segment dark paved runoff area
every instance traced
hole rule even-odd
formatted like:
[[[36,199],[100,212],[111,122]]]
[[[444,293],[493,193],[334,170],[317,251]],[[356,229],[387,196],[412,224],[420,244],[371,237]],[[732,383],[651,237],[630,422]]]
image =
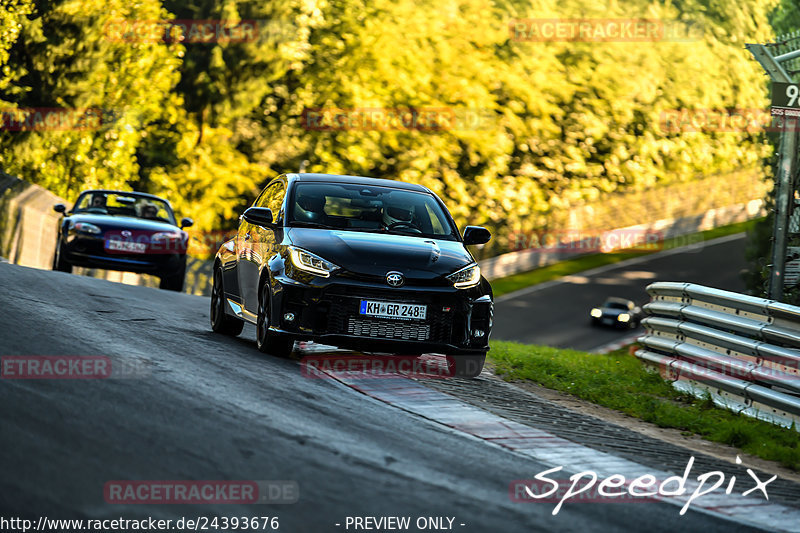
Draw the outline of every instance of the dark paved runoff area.
[[[209,332],[207,313],[209,299],[0,263],[0,303],[4,322],[0,332],[0,355],[99,355],[147,369],[138,378],[83,380],[34,380],[0,379],[0,517],[94,518],[279,516],[281,532],[345,531],[346,516],[454,516],[455,530],[480,532],[585,531],[743,531],[741,526],[692,510],[682,517],[674,505],[654,503],[566,505],[556,517],[551,515],[553,504],[511,503],[507,489],[512,480],[528,478],[550,467],[378,402],[333,380],[303,378],[298,361],[264,356],[255,349],[252,327],[239,338],[223,338]],[[105,502],[104,485],[111,480],[292,480],[299,484],[299,501],[285,505],[119,505]]]
[[[603,267],[502,296],[495,302],[495,317],[492,338],[497,339],[589,351],[645,330],[619,329],[593,327],[590,322],[590,309],[602,304],[607,297],[616,296],[632,300],[638,304],[643,304],[650,300],[644,288],[654,281],[670,281],[689,282],[741,293],[745,288],[740,275],[746,267],[744,253],[746,240],[743,233],[700,244],[677,253],[656,254],[620,264]]]

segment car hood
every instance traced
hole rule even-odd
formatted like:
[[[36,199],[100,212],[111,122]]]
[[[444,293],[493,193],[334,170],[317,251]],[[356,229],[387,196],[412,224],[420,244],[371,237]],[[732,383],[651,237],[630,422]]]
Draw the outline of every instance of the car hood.
[[[623,313],[631,314],[633,311],[619,309],[617,308],[601,307],[601,312],[602,310],[603,315],[606,315],[615,317]]]
[[[410,236],[339,230],[327,230],[312,228],[287,228],[286,234],[291,244],[312,252],[350,272],[383,277],[387,271],[397,270],[409,277],[429,278],[433,275],[448,275],[475,261],[461,242]]]
[[[86,222],[96,225],[104,230],[119,230],[124,229],[147,232],[157,232],[174,231],[179,229],[178,227],[169,223],[124,216],[116,216],[92,214],[76,214],[68,217],[71,222]]]

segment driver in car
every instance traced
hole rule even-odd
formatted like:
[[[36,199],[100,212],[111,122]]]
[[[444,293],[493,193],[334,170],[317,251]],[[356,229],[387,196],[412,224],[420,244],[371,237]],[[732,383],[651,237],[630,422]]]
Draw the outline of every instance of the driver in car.
[[[90,208],[97,209],[106,209],[106,198],[104,194],[96,194],[92,196]]]
[[[384,206],[383,213],[383,221],[384,225],[387,229],[402,228],[420,231],[412,221],[413,217],[413,212],[411,207],[392,205]]]
[[[157,218],[158,210],[156,206],[150,203],[144,203],[141,208],[141,218],[153,219]]]

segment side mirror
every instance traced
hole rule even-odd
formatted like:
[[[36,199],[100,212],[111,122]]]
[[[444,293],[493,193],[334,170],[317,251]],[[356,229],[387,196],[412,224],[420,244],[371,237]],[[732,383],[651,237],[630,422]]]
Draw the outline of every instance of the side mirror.
[[[249,223],[264,227],[273,228],[273,217],[271,209],[258,207],[251,207],[243,212],[242,218]]]
[[[181,219],[180,223],[180,227],[181,229],[185,228],[190,227],[194,224],[193,219],[186,217]]]
[[[488,243],[491,238],[491,233],[486,228],[477,226],[468,226],[464,228],[463,239],[465,245],[475,245]]]
[[[65,213],[66,209],[64,205],[59,203],[54,205],[53,208],[54,211],[60,213]]]

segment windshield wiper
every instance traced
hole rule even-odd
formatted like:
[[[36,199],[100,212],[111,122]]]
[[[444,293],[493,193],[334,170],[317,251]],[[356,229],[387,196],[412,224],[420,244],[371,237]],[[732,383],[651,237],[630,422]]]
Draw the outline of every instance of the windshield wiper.
[[[450,234],[442,234],[444,235],[426,233],[422,232],[409,231],[398,228],[390,229],[383,229],[382,232],[387,234],[396,235],[408,236],[421,238],[436,239],[453,240],[452,235]]]

